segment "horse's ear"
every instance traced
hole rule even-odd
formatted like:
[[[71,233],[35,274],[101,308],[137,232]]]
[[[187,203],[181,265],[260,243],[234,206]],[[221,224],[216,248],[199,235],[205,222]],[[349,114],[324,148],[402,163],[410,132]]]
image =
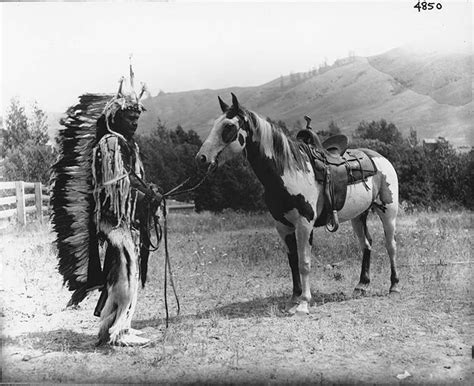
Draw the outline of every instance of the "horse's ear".
[[[218,96],[219,103],[222,111],[224,113],[228,111],[229,110],[229,106],[219,97],[221,96]]]
[[[232,107],[237,110],[241,109],[240,108],[239,103],[236,96],[234,95],[236,94],[231,93],[232,99]]]

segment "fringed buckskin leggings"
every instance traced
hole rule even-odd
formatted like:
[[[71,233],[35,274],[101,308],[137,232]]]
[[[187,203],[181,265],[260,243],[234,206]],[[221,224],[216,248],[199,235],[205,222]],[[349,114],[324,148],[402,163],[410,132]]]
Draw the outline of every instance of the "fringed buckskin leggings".
[[[99,331],[99,344],[107,343],[114,344],[119,343],[120,338],[123,334],[127,333],[131,326],[131,320],[134,313],[137,300],[138,285],[139,279],[139,235],[138,231],[126,225],[116,228],[106,226],[101,226],[101,228],[108,228],[105,234],[107,243],[104,264],[104,271],[106,278],[106,288],[108,296],[100,315],[101,323]]]

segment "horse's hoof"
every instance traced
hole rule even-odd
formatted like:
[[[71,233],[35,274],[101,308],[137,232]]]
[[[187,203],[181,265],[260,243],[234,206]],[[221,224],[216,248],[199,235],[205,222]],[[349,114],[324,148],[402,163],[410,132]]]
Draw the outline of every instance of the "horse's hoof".
[[[305,317],[309,315],[309,311],[308,310],[304,311],[305,310],[301,311],[297,310],[295,315],[298,317]]]
[[[389,292],[390,295],[396,295],[400,294],[401,291],[399,286],[397,282],[396,284],[393,284],[390,289]]]
[[[298,304],[294,304],[294,305],[287,309],[286,311],[288,315],[292,316],[296,314],[298,306],[300,305]]]
[[[299,301],[291,299],[291,300],[287,302],[285,306],[285,311],[287,312],[291,312],[289,311],[295,308],[299,305]]]
[[[368,292],[368,289],[356,287],[353,292],[352,297],[356,299],[359,298],[367,296]]]
[[[296,315],[300,317],[306,316],[309,314],[308,303],[306,302],[301,302],[296,308]]]

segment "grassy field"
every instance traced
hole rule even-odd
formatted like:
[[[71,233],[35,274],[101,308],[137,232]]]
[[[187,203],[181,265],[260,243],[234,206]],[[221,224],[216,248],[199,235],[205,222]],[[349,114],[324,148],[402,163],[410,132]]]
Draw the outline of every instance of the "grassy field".
[[[98,319],[92,315],[98,293],[91,294],[77,309],[65,309],[69,296],[56,269],[54,237],[49,226],[30,225],[25,229],[12,229],[1,235],[0,249],[2,276],[1,294],[2,356],[2,382],[173,383],[243,383],[248,382],[279,383],[330,383],[339,382],[473,384],[472,352],[473,334],[472,242],[473,213],[421,213],[399,216],[397,237],[402,294],[388,296],[390,269],[384,246],[381,225],[375,215],[368,218],[374,241],[372,268],[372,289],[367,297],[352,300],[351,293],[359,279],[361,255],[349,224],[342,224],[337,234],[330,234],[323,229],[316,230],[312,273],[311,278],[314,302],[307,318],[289,317],[284,313],[285,303],[291,292],[290,272],[285,252],[268,215],[249,215],[227,212],[222,214],[172,214],[169,218],[169,245],[181,307],[180,317],[170,296],[172,318],[168,330],[164,324],[163,273],[164,261],[163,247],[152,255],[148,285],[140,292],[133,327],[142,330],[151,341],[146,347],[95,347]]]

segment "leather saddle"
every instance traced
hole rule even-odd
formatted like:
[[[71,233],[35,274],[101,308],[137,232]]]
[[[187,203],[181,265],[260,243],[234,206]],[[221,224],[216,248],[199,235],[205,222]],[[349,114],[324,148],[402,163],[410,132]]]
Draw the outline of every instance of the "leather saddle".
[[[335,135],[322,142],[309,125],[310,119],[305,116],[307,123],[307,128],[302,130],[297,134],[297,138],[300,142],[300,147],[308,156],[313,168],[316,180],[324,186],[324,206],[322,215],[316,221],[315,226],[320,226],[325,225],[329,231],[334,232],[338,229],[339,225],[337,211],[341,210],[345,203],[347,194],[347,186],[352,184],[363,183],[366,189],[371,190],[366,182],[368,177],[375,175],[377,171],[376,167],[372,160],[366,153],[361,150],[355,149],[347,149],[348,145],[348,138],[344,135]]]

